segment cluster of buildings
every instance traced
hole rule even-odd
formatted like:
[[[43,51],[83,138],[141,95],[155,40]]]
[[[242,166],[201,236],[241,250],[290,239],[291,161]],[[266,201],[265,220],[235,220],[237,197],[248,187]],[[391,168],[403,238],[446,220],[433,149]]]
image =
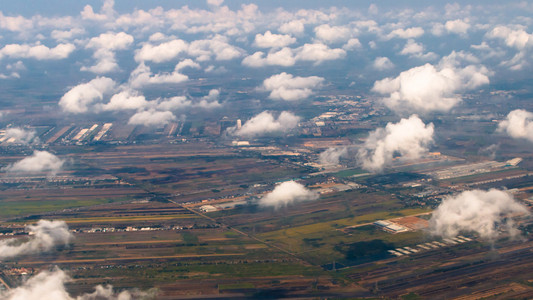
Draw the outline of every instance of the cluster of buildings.
[[[419,244],[413,248],[414,247],[405,247],[397,248],[393,250],[388,250],[389,253],[398,257],[406,255],[415,254],[422,251],[428,251],[444,247],[456,245],[472,241],[473,239],[460,235],[452,238],[443,238],[442,242],[436,241]]]
[[[128,226],[124,228],[108,227],[100,227],[84,228],[72,229],[71,231],[74,233],[101,233],[122,232],[148,231],[178,230],[189,229],[193,226],[174,226],[152,227],[140,227]]]
[[[479,174],[488,173],[499,171],[508,168],[513,168],[517,166],[522,160],[521,158],[515,158],[505,162],[489,161],[474,163],[464,164],[426,173],[425,174],[430,176],[438,180],[442,180],[461,177]]]

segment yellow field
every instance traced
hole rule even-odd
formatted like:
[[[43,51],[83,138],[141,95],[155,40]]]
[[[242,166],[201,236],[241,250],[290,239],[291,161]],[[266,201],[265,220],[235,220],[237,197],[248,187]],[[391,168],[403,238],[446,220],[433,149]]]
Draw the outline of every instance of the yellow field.
[[[294,238],[305,235],[322,232],[329,230],[335,230],[335,225],[349,226],[373,222],[377,220],[396,218],[401,214],[403,216],[409,216],[428,212],[430,210],[422,209],[405,209],[393,212],[381,212],[348,218],[300,226],[270,232],[259,235],[263,239],[277,240],[287,238]]]

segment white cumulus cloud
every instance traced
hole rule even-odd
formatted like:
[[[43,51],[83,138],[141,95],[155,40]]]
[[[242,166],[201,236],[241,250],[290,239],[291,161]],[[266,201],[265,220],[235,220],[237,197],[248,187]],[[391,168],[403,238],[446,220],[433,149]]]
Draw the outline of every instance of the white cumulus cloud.
[[[80,14],[81,14],[83,20],[88,20],[100,22],[105,21],[113,17],[114,13],[115,13],[114,8],[114,0],[105,0],[100,11],[100,13],[95,13],[91,5],[86,5]]]
[[[244,52],[243,50],[228,43],[228,37],[217,35],[210,39],[198,40],[193,41],[189,46],[188,50],[188,54],[195,57],[197,61],[205,61],[209,60],[213,58],[217,61],[222,61],[231,60],[242,56]]]
[[[391,69],[395,66],[394,65],[390,60],[389,58],[385,57],[377,57],[374,61],[373,63],[373,67],[378,70],[386,70]]]
[[[64,164],[64,160],[49,152],[45,151],[41,151],[35,150],[32,155],[5,167],[3,170],[9,172],[32,173],[36,173],[47,172],[52,175],[54,175],[61,169]]]
[[[434,211],[430,220],[430,229],[433,234],[445,237],[453,237],[463,232],[473,232],[485,239],[493,240],[499,236],[498,229],[503,229],[507,231],[512,235],[516,235],[518,232],[512,220],[506,220],[506,215],[521,214],[529,214],[529,210],[523,205],[517,202],[509,193],[494,189],[486,191],[478,190],[465,191],[457,195],[446,197],[435,211]]]
[[[273,114],[267,111],[264,111],[245,122],[240,129],[230,127],[229,132],[235,135],[246,137],[253,137],[271,134],[278,132],[286,132],[296,128],[300,120],[298,116],[286,111],[281,112],[276,119]]]
[[[285,23],[280,26],[278,30],[282,33],[289,34],[299,35],[303,33],[305,28],[304,26],[304,22],[301,20],[292,20],[292,21]]]
[[[321,40],[329,44],[334,43],[345,42],[351,37],[352,33],[349,27],[342,26],[331,26],[327,24],[323,24],[318,26],[314,29],[316,37]]]
[[[134,41],[134,37],[124,32],[114,33],[109,31],[108,33],[104,33],[90,39],[86,46],[87,49],[94,49],[94,53],[93,56],[97,61],[96,65],[89,67],[82,67],[81,71],[88,71],[99,74],[102,74],[117,70],[119,68],[115,58],[115,51],[128,49]]]
[[[70,40],[76,36],[77,36],[81,35],[85,33],[85,30],[82,28],[75,27],[68,30],[58,30],[56,29],[51,32],[51,37],[56,40],[59,41],[65,41]]]
[[[346,56],[346,50],[338,48],[331,49],[327,45],[320,43],[314,43],[312,44],[305,44],[301,47],[297,48],[295,58],[302,61],[312,61],[318,63],[329,60],[335,60],[343,58]]]
[[[72,88],[66,93],[62,97],[59,102],[59,105],[63,111],[76,114],[87,112],[95,102],[100,101],[103,99],[104,94],[111,92],[115,87],[115,83],[112,79],[105,77],[98,77],[86,83],[80,84]]]
[[[27,226],[26,229],[30,234],[29,238],[25,241],[20,242],[22,239],[17,238],[1,240],[0,243],[0,258],[12,258],[20,255],[35,254],[51,251],[55,246],[67,245],[73,237],[71,233],[69,232],[67,224],[63,221],[58,221],[40,220],[37,224]]]
[[[320,153],[319,158],[319,163],[323,165],[338,165],[341,157],[345,157],[348,153],[348,149],[345,147],[331,147]]]
[[[15,127],[6,129],[4,137],[6,137],[6,140],[13,138],[15,139],[14,143],[28,144],[35,140],[36,138],[36,134],[35,130],[31,129],[25,129],[17,127]]]
[[[444,27],[448,32],[457,34],[462,35],[466,35],[471,26],[468,21],[469,20],[464,20],[458,19],[456,20],[451,20],[447,21],[444,25]]]
[[[126,90],[112,96],[109,102],[103,105],[101,109],[110,111],[127,110],[137,110],[146,107],[148,103],[143,95],[138,94],[137,92],[130,90]]]
[[[249,67],[260,67],[272,65],[285,66],[292,66],[295,64],[296,60],[293,53],[293,50],[287,47],[285,47],[279,50],[274,50],[269,52],[265,58],[265,52],[259,51],[253,54],[244,58],[242,64]]]
[[[221,6],[224,1],[225,0],[207,0],[207,4],[217,7]]]
[[[259,67],[275,65],[282,66],[293,66],[298,61],[310,61],[319,64],[324,61],[341,59],[345,57],[347,50],[351,50],[358,47],[357,43],[355,41],[354,44],[345,45],[346,49],[337,48],[333,49],[322,43],[306,44],[295,49],[285,47],[281,49],[274,48],[265,56],[264,52],[260,51],[248,56],[243,59],[242,64],[249,67]]]
[[[63,44],[59,44],[53,48],[50,48],[44,45],[39,44],[35,45],[21,44],[9,44],[4,46],[0,51],[0,58],[4,57],[4,56],[12,58],[31,58],[39,60],[58,60],[67,58],[75,49],[75,45],[68,43]]]
[[[185,66],[178,63],[175,68],[173,72],[162,73],[154,74],[151,71],[150,67],[141,62],[137,68],[130,74],[129,85],[134,88],[141,88],[147,85],[162,84],[176,84],[190,80],[188,76],[179,72]]]
[[[153,126],[165,125],[176,119],[176,116],[172,112],[168,111],[159,111],[152,109],[144,111],[138,112],[129,118],[128,124],[136,125]]]
[[[158,45],[144,44],[141,49],[137,50],[135,56],[135,60],[138,62],[151,61],[157,63],[166,62],[176,58],[179,54],[188,51],[188,46],[187,42],[179,39],[175,39],[167,42],[162,43]]]
[[[313,89],[321,85],[325,78],[315,76],[305,77],[298,77],[283,72],[272,76],[264,80],[263,87],[265,90],[270,92],[269,98],[277,100],[295,101],[307,98],[314,93]]]
[[[267,194],[259,200],[259,205],[265,207],[273,207],[276,209],[295,203],[304,201],[308,201],[317,200],[319,197],[318,193],[311,191],[301,184],[294,181],[288,181],[280,184],[275,187],[273,191]]]
[[[255,38],[254,45],[261,48],[282,48],[287,46],[296,42],[296,38],[289,36],[291,35],[286,35],[274,34],[267,30],[264,34],[256,34]]]
[[[420,27],[412,27],[407,29],[399,28],[394,30],[387,35],[388,40],[389,39],[394,38],[400,38],[407,39],[416,38],[421,36],[424,34],[424,30]]]
[[[508,47],[512,47],[521,50],[533,46],[533,34],[529,34],[523,29],[516,29],[506,26],[501,25],[497,26],[487,33],[487,37],[495,39],[502,39]]]
[[[210,109],[217,108],[223,105],[219,102],[220,91],[217,89],[213,89],[209,91],[208,95],[204,96],[198,100],[193,101],[184,96],[177,96],[169,98],[160,99],[156,106],[157,110],[164,111],[173,111],[182,109],[187,108],[197,108]]]
[[[412,111],[424,113],[434,111],[448,111],[462,100],[457,93],[463,91],[477,88],[482,85],[490,83],[487,74],[490,72],[484,67],[479,67],[472,65],[462,68],[458,68],[450,64],[441,64],[436,67],[430,64],[425,65],[413,68],[403,72],[396,78],[387,78],[375,82],[372,91],[389,96],[383,99],[386,105],[390,108],[397,111]]]
[[[403,160],[413,160],[418,158],[427,152],[429,146],[433,141],[434,127],[432,123],[425,125],[421,119],[416,115],[412,115],[407,119],[403,118],[397,123],[388,123],[385,128],[379,128],[370,133],[364,144],[358,151],[357,156],[357,160],[364,169],[372,171],[379,171],[392,163],[394,156],[398,156]]]
[[[0,293],[1,299],[10,300],[92,300],[96,299],[107,300],[122,300],[145,299],[154,299],[156,295],[153,291],[144,292],[136,290],[126,290],[119,293],[115,292],[111,285],[104,286],[100,285],[96,286],[94,292],[90,293],[86,293],[76,297],[70,295],[66,289],[65,283],[71,281],[70,277],[62,270],[56,267],[53,271],[43,271],[30,278],[19,287]]]
[[[507,133],[510,136],[514,138],[519,138],[526,139],[533,142],[533,113],[527,111],[522,109],[512,110],[507,116],[506,119],[500,122],[498,126],[498,131]]]

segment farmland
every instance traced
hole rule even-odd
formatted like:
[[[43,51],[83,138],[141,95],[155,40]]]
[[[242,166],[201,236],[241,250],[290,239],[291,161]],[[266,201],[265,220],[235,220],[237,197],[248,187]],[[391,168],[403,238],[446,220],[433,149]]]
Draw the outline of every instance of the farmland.
[[[415,248],[420,244],[442,240],[433,236],[422,228],[394,234],[380,229],[373,224],[379,220],[394,220],[417,223],[415,216],[428,218],[432,207],[415,204],[411,195],[421,190],[403,186],[403,182],[423,177],[401,173],[386,175],[366,174],[359,169],[308,176],[314,169],[286,161],[264,157],[253,152],[203,143],[187,145],[119,145],[79,151],[74,170],[66,171],[65,176],[96,176],[100,179],[59,183],[47,180],[21,181],[5,187],[0,203],[3,232],[16,232],[38,219],[64,220],[75,236],[70,244],[54,252],[19,257],[15,260],[5,259],[2,264],[5,269],[21,266],[32,269],[38,269],[53,265],[68,269],[74,281],[66,286],[74,293],[90,292],[95,284],[111,284],[117,288],[137,287],[146,290],[156,287],[161,297],[258,295],[292,297],[309,294],[324,297],[343,297],[347,295],[397,297],[415,290],[415,295],[426,295],[426,280],[409,288],[397,287],[385,274],[406,273],[439,256],[454,252],[455,261],[472,264],[474,254],[487,250],[488,245],[478,241],[417,254],[394,257],[387,249]],[[296,178],[316,191],[323,191],[319,199],[277,209],[260,207],[256,201],[276,186],[277,182]],[[514,169],[500,174],[493,173],[488,177],[457,179],[462,184],[523,172]],[[218,206],[217,211],[201,211],[204,205]],[[428,272],[443,266],[434,264],[424,269]],[[503,241],[502,248],[514,246],[513,241]],[[448,188],[449,183],[441,182],[440,190]],[[59,147],[57,151],[73,152]],[[335,187],[343,187],[343,191],[335,191]],[[501,291],[511,290],[502,286]]]

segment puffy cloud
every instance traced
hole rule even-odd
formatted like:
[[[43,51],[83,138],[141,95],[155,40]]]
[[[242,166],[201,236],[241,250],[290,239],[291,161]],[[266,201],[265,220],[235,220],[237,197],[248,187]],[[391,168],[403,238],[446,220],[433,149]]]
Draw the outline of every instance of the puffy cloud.
[[[56,40],[60,41],[64,41],[69,40],[77,36],[81,35],[85,33],[85,29],[76,27],[68,30],[58,30],[56,29],[51,32],[51,37]]]
[[[96,286],[94,292],[83,294],[77,297],[71,297],[65,287],[65,283],[71,280],[65,272],[56,267],[53,271],[43,271],[30,278],[22,285],[16,288],[0,293],[1,299],[12,300],[92,300],[96,299],[109,300],[121,300],[144,299],[151,299],[156,297],[153,291],[144,292],[136,290],[126,290],[119,293],[115,293],[111,285],[104,286],[100,285]]]
[[[331,147],[319,154],[319,163],[323,165],[338,165],[341,157],[347,156],[348,152],[348,151],[346,147],[337,148],[335,147]]]
[[[45,151],[41,151],[35,150],[32,155],[12,164],[11,164],[2,169],[7,172],[34,173],[47,172],[52,175],[54,175],[63,167],[64,161],[53,154],[49,152]]]
[[[312,61],[318,64],[327,60],[334,60],[344,58],[346,54],[345,49],[331,49],[326,45],[319,43],[314,44],[305,44],[304,46],[293,49],[286,47],[279,50],[271,50],[265,58],[265,52],[258,51],[251,55],[244,58],[242,62],[243,65],[251,67],[260,67],[273,65],[284,66],[293,66],[298,61]],[[353,47],[357,47],[357,44],[347,45],[347,49]]]
[[[394,65],[390,60],[389,58],[385,57],[377,57],[374,61],[373,63],[373,67],[378,70],[386,70],[391,69],[395,66]]]
[[[242,49],[236,47],[229,44],[227,38],[221,35],[217,35],[211,39],[200,40],[196,40],[191,43],[188,49],[188,54],[197,58],[198,61],[203,61],[210,60],[214,56],[215,60],[220,61],[231,60],[236,58],[241,57],[244,52]]]
[[[160,101],[156,106],[157,110],[168,111],[173,111],[189,107],[194,108],[199,108],[210,109],[219,107],[222,105],[218,102],[220,91],[216,89],[211,89],[207,95],[203,97],[198,101],[194,102],[190,100],[183,96],[178,96],[160,100]]]
[[[420,27],[413,27],[405,29],[401,28],[393,30],[392,32],[387,35],[388,40],[389,39],[394,38],[400,38],[407,39],[416,38],[421,36],[424,34],[424,30]]]
[[[151,42],[156,42],[160,41],[167,40],[167,36],[160,32],[157,32],[151,35],[150,36],[148,40]]]
[[[349,51],[361,48],[362,46],[359,40],[360,39],[354,38],[350,38],[342,48],[343,49]]]
[[[105,49],[100,49],[95,52],[93,56],[98,62],[93,66],[88,67],[84,66],[79,69],[82,71],[88,71],[97,74],[105,74],[120,69],[116,61],[115,56],[113,52]]]
[[[67,224],[63,221],[55,221],[41,220],[36,224],[27,226],[26,229],[30,234],[29,239],[21,243],[19,238],[7,239],[0,241],[0,258],[9,258],[21,255],[34,254],[51,251],[54,247],[62,245],[67,245],[72,238],[72,234],[69,232]]]
[[[190,34],[205,33],[223,33],[227,36],[249,33],[255,28],[255,24],[262,16],[258,9],[258,6],[254,4],[242,4],[240,10],[234,11],[230,10],[227,6],[223,6],[210,10],[191,9],[187,6],[177,9],[172,9],[164,13],[166,20],[171,23],[171,30],[179,30]]]
[[[292,21],[282,24],[278,29],[281,33],[298,35],[302,34],[304,31],[304,22],[300,20],[292,20]]]
[[[130,90],[126,90],[114,95],[113,95],[108,103],[102,105],[102,109],[110,111],[125,110],[137,110],[146,107],[148,104],[144,96]]]
[[[269,98],[279,100],[293,101],[307,98],[313,94],[313,89],[320,85],[324,80],[324,78],[315,76],[305,77],[295,77],[292,75],[284,72],[265,79],[263,83],[263,87],[265,90],[270,92]]]
[[[144,111],[138,112],[129,118],[128,124],[135,125],[153,126],[164,125],[176,119],[176,116],[172,112],[168,111],[159,111],[152,109]]]
[[[408,55],[412,57],[416,57],[417,58],[430,60],[438,58],[438,55],[432,52],[424,53],[425,49],[422,43],[416,43],[413,39],[409,39],[404,47],[400,53],[402,55]]]
[[[176,71],[181,71],[182,69],[189,68],[200,69],[201,67],[199,64],[190,59],[186,59],[181,61],[176,65],[175,70]]]
[[[405,55],[413,55],[420,54],[424,52],[424,47],[422,44],[416,43],[413,39],[409,39],[406,44],[405,46],[400,53],[400,54]]]
[[[306,201],[318,200],[319,196],[317,193],[307,189],[306,187],[301,184],[294,181],[288,181],[280,184],[275,187],[273,191],[267,194],[259,200],[259,205],[265,207],[273,207],[276,209],[295,203]]]
[[[119,26],[123,28],[136,27],[139,31],[144,32],[149,32],[155,28],[162,28],[165,24],[164,12],[163,8],[158,6],[154,8],[147,11],[140,9],[135,9],[132,13],[126,14],[121,15],[115,20],[113,25]]]
[[[335,43],[347,41],[351,36],[352,32],[348,27],[342,26],[331,26],[327,24],[322,25],[318,26],[314,29],[316,37],[321,40],[327,43]]]
[[[114,0],[105,0],[101,9],[100,13],[95,13],[91,5],[86,5],[81,13],[82,19],[86,20],[97,21],[105,21],[109,19],[113,16],[114,12]]]
[[[22,32],[27,31],[33,28],[33,21],[29,19],[24,18],[24,17],[19,15],[14,17],[10,16],[4,16],[2,12],[0,10],[0,28],[6,30],[16,32]]]
[[[448,32],[457,34],[462,35],[466,35],[471,26],[468,22],[468,20],[464,20],[458,19],[456,20],[451,20],[447,21],[444,25],[444,27]]]
[[[418,116],[412,115],[407,119],[403,118],[397,123],[388,123],[385,128],[380,128],[370,133],[363,146],[358,150],[357,159],[363,168],[372,171],[379,171],[391,163],[395,155],[399,155],[400,159],[407,160],[411,160],[416,159],[428,151],[428,147],[433,141],[433,137],[434,127],[432,123],[426,126]]]
[[[436,36],[442,36],[444,34],[445,30],[445,28],[443,24],[441,23],[434,23],[431,30],[431,33]]]
[[[137,50],[135,56],[135,60],[138,62],[150,61],[158,63],[169,61],[176,58],[179,54],[188,51],[188,44],[184,41],[179,39],[175,39],[167,42],[162,43],[156,46],[149,44],[144,44],[141,49]]]
[[[134,88],[140,88],[152,84],[175,84],[183,82],[189,80],[188,76],[180,73],[181,70],[185,68],[200,68],[200,65],[196,63],[190,59],[185,59],[177,64],[173,72],[167,73],[152,74],[150,67],[146,66],[143,61],[139,65],[130,75],[129,82],[130,86]]]
[[[228,72],[228,70],[223,66],[216,67],[213,65],[208,65],[210,66],[206,67],[204,71],[207,73],[218,74],[223,74]]]
[[[14,127],[16,128],[8,128],[5,133],[6,140],[13,138],[15,139],[15,143],[28,144],[35,140],[39,140],[37,139],[39,138],[36,139],[36,134],[35,130],[31,129],[32,130],[26,130],[22,128]]]
[[[527,111],[522,109],[512,110],[507,116],[506,119],[500,122],[498,126],[498,131],[505,132],[510,136],[514,138],[519,138],[526,139],[533,142],[533,113]]]
[[[301,47],[296,50],[297,53],[295,57],[297,60],[308,61],[313,61],[319,63],[328,60],[334,60],[344,58],[346,55],[346,51],[342,49],[331,49],[325,45],[320,43],[315,43],[313,44],[305,44]]]
[[[50,300],[54,299],[59,300],[72,300],[65,288],[64,283],[69,277],[62,271],[58,269],[52,272],[43,271],[27,280],[23,285],[16,288],[0,294],[3,299],[12,300],[19,300],[23,299],[30,300],[38,300],[36,299]]]
[[[157,106],[157,109],[164,111],[169,111],[176,110],[193,106],[192,101],[188,99],[184,96],[175,96],[177,97],[173,97],[166,99],[162,100]]]
[[[490,82],[487,76],[488,72],[487,68],[470,65],[464,68],[457,68],[451,64],[443,63],[436,67],[430,64],[426,64],[422,66],[416,67],[400,73],[399,77],[393,78],[387,78],[375,82],[372,91],[389,96],[383,99],[386,105],[390,108],[397,111],[414,111],[419,112],[442,111],[447,111],[461,101],[460,97],[456,95],[457,92],[474,89]]]
[[[280,48],[285,47],[296,42],[296,38],[292,37],[289,35],[272,34],[269,30],[263,34],[256,34],[255,38],[254,45],[261,48]]]
[[[380,33],[381,35],[381,29],[376,21],[372,20],[362,20],[358,21],[354,21],[350,23],[353,24],[357,30],[360,30],[375,33]]]
[[[457,195],[446,197],[435,211],[434,211],[430,220],[430,229],[433,234],[445,237],[453,237],[463,232],[476,232],[481,238],[493,240],[499,236],[498,230],[504,229],[512,235],[519,233],[511,219],[506,220],[506,215],[523,214],[529,214],[529,210],[523,205],[517,202],[509,193],[494,189],[486,191],[478,190],[465,191]]]
[[[81,71],[88,71],[99,74],[107,73],[118,69],[118,65],[116,62],[114,50],[125,50],[133,43],[134,39],[132,36],[124,32],[115,33],[109,32],[108,33],[104,33],[90,39],[86,46],[87,49],[95,49],[94,58],[97,59],[97,65],[90,67],[82,67]]]
[[[164,14],[164,10],[160,7],[156,7],[147,11],[140,9],[136,9],[133,13],[127,14],[122,14],[115,20],[113,25],[119,26],[123,28],[136,27],[139,31],[144,32],[148,32],[152,30],[152,28],[159,28],[164,26],[165,22]]]
[[[513,57],[500,63],[501,66],[505,66],[512,70],[520,70],[530,65],[529,52],[533,45],[533,34],[527,33],[522,27],[518,26],[513,27],[500,25],[495,27],[485,35],[489,38],[503,40],[506,46],[517,49],[518,51]],[[498,52],[490,49],[491,50],[489,54],[498,54]]]
[[[225,0],[207,0],[207,4],[213,6],[217,7],[221,6],[224,1]]]
[[[252,137],[266,135],[278,132],[286,132],[296,128],[300,120],[300,118],[289,112],[285,111],[281,112],[277,119],[269,111],[265,111],[249,119],[240,129],[234,128],[229,129],[229,132],[236,135],[246,137]]]
[[[243,59],[242,64],[249,67],[261,67],[271,65],[288,66],[292,66],[295,64],[296,60],[292,51],[292,49],[286,47],[276,51],[270,51],[265,58],[263,52],[259,51],[252,55],[248,56]]]
[[[12,58],[31,58],[39,60],[58,60],[67,58],[75,49],[75,45],[68,43],[64,44],[60,44],[53,48],[38,44],[33,46],[25,44],[9,44],[0,49],[0,58],[4,57],[4,56]]]
[[[124,32],[115,33],[111,32],[103,33],[96,37],[91,38],[87,44],[85,48],[93,49],[97,49],[104,48],[110,50],[123,50],[127,49],[132,44],[134,40],[133,36],[130,35]]]
[[[112,91],[115,87],[115,83],[112,79],[105,77],[98,77],[87,83],[80,84],[72,88],[60,98],[59,104],[63,111],[71,113],[84,113],[88,111],[90,107],[97,101],[103,99],[103,95]]]
[[[221,106],[221,105],[218,101],[220,95],[220,91],[217,89],[211,89],[207,95],[203,97],[202,98],[198,103],[194,104],[194,106],[195,106],[206,109],[216,108]]]
[[[528,34],[525,30],[521,29],[515,29],[505,26],[497,26],[491,30],[487,35],[490,38],[497,39],[501,39],[505,41],[505,43],[508,47],[512,47],[521,50],[533,46],[533,34]]]

